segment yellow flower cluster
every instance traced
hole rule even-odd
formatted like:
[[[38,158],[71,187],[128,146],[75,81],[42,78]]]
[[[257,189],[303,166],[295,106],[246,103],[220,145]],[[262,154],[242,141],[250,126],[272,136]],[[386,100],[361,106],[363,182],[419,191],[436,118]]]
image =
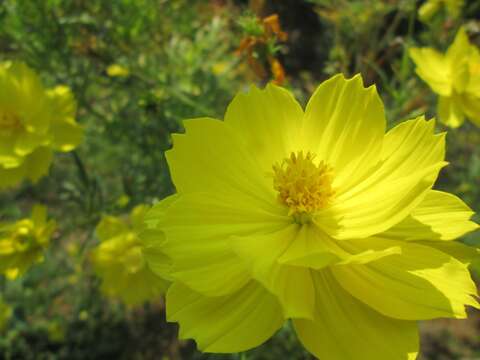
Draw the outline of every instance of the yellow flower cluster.
[[[444,55],[431,48],[410,48],[410,55],[416,65],[416,72],[439,96],[437,111],[440,121],[453,128],[460,126],[466,117],[480,127],[480,50],[470,43],[465,31],[462,27],[458,32],[453,43]]]
[[[253,87],[246,93],[239,93],[228,107],[224,121],[202,118],[183,122],[187,133],[175,135],[173,149],[166,152],[171,174],[178,193],[155,205],[147,216],[148,225],[157,231],[141,237],[146,257],[154,272],[173,281],[167,293],[167,320],[180,323],[180,338],[194,338],[201,350],[208,352],[241,352],[262,344],[290,318],[301,341],[309,351],[320,359],[337,360],[366,359],[370,360],[415,359],[419,348],[417,321],[443,317],[466,318],[465,306],[479,307],[476,288],[467,268],[477,251],[453,240],[479,227],[469,219],[474,212],[456,196],[432,189],[440,170],[445,166],[445,134],[434,134],[434,120],[427,121],[422,117],[407,121],[387,131],[383,104],[374,87],[364,88],[361,76],[348,79],[339,74],[319,85],[304,110],[287,90],[270,84],[263,91]],[[165,254],[170,262],[166,267]]]
[[[22,274],[33,264],[37,262],[43,261],[43,254],[49,243],[52,235],[56,227],[55,221],[51,220],[47,222],[47,211],[45,207],[41,205],[35,205],[32,210],[31,218],[22,219],[13,223],[6,223],[0,224],[0,273],[6,275],[8,278],[13,279]]]
[[[92,259],[95,269],[102,280],[101,290],[108,296],[119,298],[129,305],[138,305],[145,301],[159,298],[165,291],[168,286],[168,282],[154,274],[146,263],[143,256],[141,246],[138,240],[138,234],[145,230],[143,220],[148,207],[144,205],[139,205],[133,209],[128,219],[111,216],[105,216],[97,226],[96,233],[101,243],[92,251]]]
[[[37,75],[23,63],[11,62],[0,63],[0,189],[16,185],[26,178],[34,182],[47,174],[52,158],[53,151],[67,152],[78,146],[82,139],[83,133],[82,129],[75,121],[76,105],[71,91],[66,87],[60,86],[47,90],[43,87]]]

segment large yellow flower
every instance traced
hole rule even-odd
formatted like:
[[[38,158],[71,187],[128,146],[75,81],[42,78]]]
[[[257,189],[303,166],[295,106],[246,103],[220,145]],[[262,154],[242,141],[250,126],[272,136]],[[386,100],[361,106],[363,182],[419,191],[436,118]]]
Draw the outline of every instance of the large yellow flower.
[[[167,294],[167,318],[180,323],[180,337],[195,339],[200,349],[209,352],[239,352],[262,344],[288,319],[292,319],[299,338],[309,351],[324,360],[401,360],[414,359],[418,350],[417,320],[445,317],[465,318],[465,305],[477,306],[475,286],[467,269],[469,258],[476,255],[473,250],[451,240],[479,227],[469,220],[473,212],[455,195],[431,189],[444,164],[445,135],[434,133],[434,120],[427,121],[422,117],[405,122],[387,132],[383,106],[375,87],[364,88],[360,75],[348,80],[340,74],[320,84],[304,111],[288,91],[270,84],[263,90],[252,87],[249,92],[238,94],[229,106],[223,121],[205,118],[185,121],[186,134],[175,135],[173,149],[166,154],[177,193],[156,205],[149,213],[150,225],[163,233],[156,241],[147,238],[145,252],[150,263],[161,265],[164,258],[155,255],[166,253],[172,262],[169,275],[174,281]],[[166,268],[159,266],[153,269],[162,275]]]
[[[97,226],[96,233],[101,242],[92,254],[92,259],[97,272],[102,279],[102,291],[108,296],[121,298],[127,305],[136,305],[148,300],[155,299],[164,293],[169,283],[152,272],[146,263],[142,254],[141,246],[138,240],[138,234],[144,230],[143,219],[148,207],[144,205],[139,205],[133,209],[128,220],[106,215]]]
[[[13,186],[25,179],[35,182],[47,173],[51,162],[53,151],[71,151],[81,142],[83,134],[82,128],[74,121],[76,105],[72,94],[68,88],[61,86],[48,90],[43,87],[35,73],[24,64],[20,63],[5,62],[0,64],[0,189]]]
[[[31,218],[23,219],[13,223],[4,223],[0,224],[0,273],[6,274],[7,278],[14,279],[18,276],[23,274],[30,266],[37,262],[43,261],[43,253],[49,244],[51,236],[57,225],[54,220],[47,221],[47,211],[45,207],[41,205],[35,205],[32,210]]]
[[[451,127],[455,128],[461,125],[466,117],[480,127],[480,51],[471,43],[462,27],[458,32],[453,43],[444,55],[431,48],[410,48],[410,55],[416,65],[416,72],[431,88],[439,97],[437,110],[440,121]]]

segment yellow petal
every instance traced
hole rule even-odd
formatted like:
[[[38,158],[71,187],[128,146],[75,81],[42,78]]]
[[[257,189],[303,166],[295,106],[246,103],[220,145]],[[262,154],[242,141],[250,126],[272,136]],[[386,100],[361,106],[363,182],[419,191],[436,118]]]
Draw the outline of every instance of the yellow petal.
[[[205,352],[228,353],[245,351],[261,344],[270,338],[282,325],[284,321],[281,307],[275,297],[253,280],[231,295],[216,297],[205,297],[178,283],[173,283],[166,295],[167,307],[167,321],[180,323],[179,339],[193,338],[196,342],[199,349]]]
[[[237,94],[228,107],[225,116],[225,122],[235,130],[244,140],[248,149],[264,167],[264,171],[269,171],[274,163],[288,157],[296,148],[298,133],[303,115],[303,111],[292,95],[287,90],[269,83],[263,91],[253,86],[247,92]]]
[[[242,286],[249,280],[250,276],[249,272],[243,261],[234,252],[229,243],[229,237],[271,232],[286,226],[291,222],[289,217],[267,212],[256,202],[244,197],[226,197],[219,194],[197,193],[179,195],[177,199],[170,205],[163,216],[158,219],[157,228],[162,230],[166,236],[166,240],[161,250],[172,259],[173,266],[171,275],[176,279],[186,284],[194,290],[210,296],[228,294]]]
[[[384,145],[381,152],[382,161],[374,171],[356,186],[336,197],[335,202],[329,210],[339,216],[339,226],[332,234],[332,229],[327,229],[333,237],[340,239],[364,238],[386,230],[402,220],[420,203],[435,181],[439,171],[445,164],[443,161],[445,153],[445,134],[434,135],[434,121],[425,121],[422,117],[402,123],[391,130],[385,136]],[[314,220],[321,226],[322,217]]]
[[[307,267],[315,269],[320,269],[336,262],[340,261],[342,256],[346,253],[327,235],[322,232],[313,224],[307,224],[302,226],[294,241],[291,242],[279,259],[279,263],[284,264]]]
[[[313,318],[314,304],[314,290],[309,268],[293,266],[278,263],[278,260],[292,242],[295,242],[301,227],[297,224],[293,224],[276,232],[263,235],[259,234],[241,237],[236,237],[231,240],[232,245],[236,253],[244,259],[251,272],[253,277],[256,279],[275,295],[276,295],[284,310],[284,316],[287,318]]]
[[[473,47],[470,43],[464,27],[461,27],[458,31],[452,44],[448,49],[446,53],[446,58],[452,66],[452,67],[459,66],[459,64],[463,62],[463,60],[467,58],[471,55],[472,47]]]
[[[380,236],[401,240],[453,240],[470,232],[476,230],[479,226],[469,219],[475,214],[463,201],[454,195],[442,191],[430,190],[424,200],[413,210],[411,214],[401,222],[385,232]]]
[[[18,155],[15,151],[15,145],[19,137],[17,136],[10,136],[6,137],[2,136],[0,139],[0,166],[7,168],[11,168],[18,167],[23,163],[24,159],[21,155]]]
[[[63,85],[59,85],[51,89],[48,90],[47,93],[51,101],[51,105],[53,109],[54,117],[55,121],[62,121],[68,118],[74,118],[76,114],[77,106],[74,96],[70,88]]]
[[[141,204],[134,207],[131,212],[130,217],[129,217],[132,228],[136,233],[138,233],[143,230],[145,226],[144,223],[144,219],[150,207],[149,206],[144,204]]]
[[[334,169],[334,186],[338,194],[356,183],[375,166],[380,159],[380,152],[385,131],[386,122],[382,102],[374,86],[365,89],[360,74],[348,80],[339,74],[322,83],[313,94],[306,108],[303,129],[304,142],[302,150],[309,150]]]
[[[453,87],[458,94],[466,90],[470,80],[470,72],[469,63],[471,58],[472,52],[476,50],[470,43],[464,28],[462,26],[457,33],[453,43],[448,49],[445,57],[450,64],[452,71],[452,75]]]
[[[147,229],[139,234],[139,238],[142,245],[142,251],[144,258],[152,272],[161,277],[169,280],[173,280],[171,277],[171,261],[163,251],[162,246],[166,240],[163,231],[155,229]]]
[[[259,199],[264,202],[263,207],[270,207],[272,203],[277,205],[276,196],[267,173],[270,169],[260,168],[255,159],[256,154],[246,147],[243,141],[233,129],[222,121],[211,119],[195,119],[184,122],[186,134],[177,134],[173,136],[174,147],[166,153],[173,181],[179,193],[195,191],[204,192],[210,189],[217,193],[235,193]]]
[[[394,254],[399,253],[400,249],[394,246],[378,251],[373,251],[367,247],[359,247],[359,240],[353,240],[352,241],[344,240],[338,242],[328,236],[313,225],[303,225],[300,231],[296,234],[295,239],[291,241],[283,253],[278,260],[280,264],[311,268],[312,269],[318,270],[330,265],[337,264],[339,265],[352,263],[361,264],[367,263]]]
[[[469,67],[470,73],[468,86],[465,90],[465,92],[472,96],[477,98],[480,97],[480,50],[472,45],[470,56],[468,57],[469,63]]]
[[[170,206],[178,197],[178,194],[174,194],[169,196],[168,196],[155,204],[150,209],[145,215],[144,220],[148,228],[156,228],[158,222],[160,218],[164,218],[165,212]]]
[[[448,15],[454,19],[455,19],[460,15],[462,8],[464,5],[464,0],[446,0],[445,3],[448,13]]]
[[[339,266],[332,268],[333,273],[343,288],[360,300],[386,316],[407,320],[421,320],[442,317],[466,318],[465,305],[478,307],[478,302],[473,298],[476,294],[476,288],[471,278],[466,265],[444,253],[427,246],[417,244],[377,238],[369,238],[368,242],[370,247],[377,250],[394,245],[399,246],[402,250],[401,254],[387,257],[365,265],[357,265]]]
[[[46,140],[46,136],[42,134],[38,134],[33,132],[23,132],[17,139],[14,149],[16,154],[20,156],[25,156],[33,152],[37,148],[41,145],[44,145],[47,141]]]
[[[77,147],[81,142],[83,138],[83,128],[75,122],[76,106],[76,102],[73,94],[69,88],[65,86],[58,86],[47,92],[51,104],[53,115],[52,122],[49,131],[52,137],[52,145],[55,150],[66,152],[70,151]]]
[[[442,252],[451,256],[456,259],[465,264],[469,264],[477,263],[480,259],[480,249],[474,246],[469,246],[465,244],[455,241],[444,242],[432,241],[418,241],[419,244],[432,247]]]
[[[20,166],[8,169],[6,169],[0,166],[0,189],[3,189],[7,188],[12,187],[21,183],[21,182],[25,177],[26,168],[24,164],[20,165]]]
[[[461,94],[460,99],[461,108],[466,115],[476,126],[480,126],[480,93],[476,96],[469,94]],[[478,80],[480,80],[480,76],[479,78]]]
[[[3,67],[0,73],[0,107],[18,115],[21,119],[22,123],[28,131],[35,132],[39,134],[45,134],[49,127],[52,117],[52,110],[44,88],[41,83],[39,77],[29,67],[22,63],[14,62],[7,67]]]
[[[48,174],[49,168],[53,157],[53,153],[51,149],[47,147],[39,147],[26,157],[24,164],[26,168],[26,177],[33,182],[37,182],[40,178]]]
[[[315,273],[316,303],[317,314],[314,321],[306,320],[294,320],[295,329],[303,345],[319,359],[338,360],[364,359],[373,360],[414,360],[419,347],[417,326],[415,322],[398,320],[383,316],[355,299],[339,286],[328,271],[323,271]]]
[[[83,138],[83,128],[74,121],[73,118],[67,118],[63,121],[58,121],[53,123],[50,130],[53,137],[51,145],[56,150],[64,152],[68,152],[74,149],[82,142]]]
[[[427,0],[426,2],[421,5],[418,11],[419,17],[422,22],[428,22],[431,18],[439,9],[441,5],[441,1],[439,0]]]
[[[450,63],[445,56],[433,49],[429,48],[410,48],[409,54],[416,66],[416,72],[420,78],[426,82],[431,87],[434,92],[443,96],[450,96],[452,93],[453,85],[452,72]]]
[[[441,122],[446,125],[452,128],[456,128],[462,125],[464,121],[465,117],[460,97],[456,96],[444,97],[440,96],[437,107],[438,116]]]

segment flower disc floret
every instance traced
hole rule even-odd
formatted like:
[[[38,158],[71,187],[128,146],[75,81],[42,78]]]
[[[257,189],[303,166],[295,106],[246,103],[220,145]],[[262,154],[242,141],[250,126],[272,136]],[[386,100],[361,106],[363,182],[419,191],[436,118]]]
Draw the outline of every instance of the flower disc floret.
[[[278,193],[278,197],[279,201],[289,207],[289,215],[295,215],[300,216],[305,213],[311,214],[328,206],[334,194],[332,187],[332,176],[333,170],[321,160],[317,165],[314,163],[315,155],[309,152],[304,155],[303,150],[296,153],[292,152],[289,158],[284,159],[282,163],[273,164],[273,187]]]

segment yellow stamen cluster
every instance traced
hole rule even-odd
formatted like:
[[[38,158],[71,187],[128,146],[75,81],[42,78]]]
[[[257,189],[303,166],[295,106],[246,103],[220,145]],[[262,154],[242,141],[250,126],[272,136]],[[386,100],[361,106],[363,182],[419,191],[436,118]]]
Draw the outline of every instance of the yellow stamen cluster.
[[[278,200],[290,208],[289,215],[295,215],[310,214],[329,205],[334,195],[332,187],[332,169],[322,161],[317,166],[313,161],[316,156],[308,151],[305,156],[302,151],[295,153],[292,152],[289,158],[284,159],[282,163],[273,165],[274,176],[273,177],[273,183],[274,189],[278,191]]]

